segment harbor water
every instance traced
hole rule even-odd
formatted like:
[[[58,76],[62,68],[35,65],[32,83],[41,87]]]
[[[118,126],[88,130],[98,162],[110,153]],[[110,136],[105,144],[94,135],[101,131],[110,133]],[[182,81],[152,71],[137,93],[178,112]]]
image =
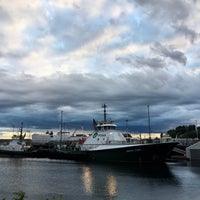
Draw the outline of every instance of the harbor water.
[[[126,200],[140,199],[141,200],[167,200],[171,199],[182,200],[189,200],[187,199],[199,200],[200,178],[200,164],[196,163],[186,162],[167,163],[166,165],[158,166],[151,166],[117,165],[88,163],[65,160],[35,159],[30,159],[0,158],[0,199],[6,198],[8,200],[14,197],[13,192],[22,191],[26,192],[27,200],[58,199],[61,194],[63,200]]]

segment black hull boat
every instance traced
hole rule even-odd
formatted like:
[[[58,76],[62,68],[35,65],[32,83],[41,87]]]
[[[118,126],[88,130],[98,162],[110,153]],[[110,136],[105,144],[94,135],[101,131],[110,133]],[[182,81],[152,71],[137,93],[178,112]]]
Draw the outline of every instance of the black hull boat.
[[[30,147],[25,145],[27,144],[24,141],[26,134],[23,134],[23,123],[21,123],[20,133],[12,136],[12,140],[8,143],[10,144],[2,145],[0,145],[0,157],[30,157],[32,156],[32,152],[30,151],[29,150]]]
[[[30,151],[24,151],[10,150],[4,150],[0,149],[0,157],[10,157],[19,158],[32,157],[33,155],[34,154]]]
[[[102,161],[126,163],[126,162],[131,163],[150,163],[165,162],[165,161],[169,154],[168,153],[178,144],[176,143],[164,143],[166,144],[159,143],[161,144],[143,144],[132,146],[131,145],[126,147],[121,148],[111,149],[96,151],[91,151],[90,154],[90,158],[91,160]]]
[[[155,143],[157,144],[152,143],[146,144],[124,145],[122,146],[124,147],[118,147],[106,149],[96,150],[82,150],[84,151],[79,150],[75,151],[62,149],[58,149],[51,154],[50,158],[57,159],[66,159],[82,161],[104,162],[111,163],[136,163],[140,164],[145,163],[164,163],[170,154],[172,150],[178,143],[174,142],[171,142],[167,143]]]
[[[45,158],[50,157],[51,153],[52,155],[52,150],[50,149],[42,149],[44,150],[39,149],[35,149],[30,146],[27,146],[25,142],[25,138],[26,134],[23,134],[23,123],[21,123],[20,133],[19,134],[15,134],[13,135],[11,140],[8,144],[4,145],[0,145],[0,157],[4,157],[19,158]]]
[[[106,120],[106,105],[103,105],[104,111],[104,121],[97,123],[94,119],[93,121],[95,128],[95,132],[85,140],[80,143],[77,143],[75,150],[64,148],[57,149],[51,154],[51,158],[60,159],[65,159],[78,160],[98,162],[123,163],[162,163],[166,161],[166,159],[170,154],[174,147],[178,144],[177,142],[155,143],[137,144],[133,144],[127,143],[126,139],[122,133],[116,130],[116,125],[112,122]]]
[[[80,161],[106,162],[111,163],[140,163],[138,164],[145,163],[161,163],[166,161],[172,150],[178,143],[174,142],[168,143],[155,143],[157,144],[152,143],[146,144],[124,145],[120,147],[116,147],[111,149],[89,150],[78,150],[56,149],[29,150],[20,151],[12,150],[14,151],[8,150],[0,150],[0,157],[24,158],[41,158],[60,159],[64,159]]]

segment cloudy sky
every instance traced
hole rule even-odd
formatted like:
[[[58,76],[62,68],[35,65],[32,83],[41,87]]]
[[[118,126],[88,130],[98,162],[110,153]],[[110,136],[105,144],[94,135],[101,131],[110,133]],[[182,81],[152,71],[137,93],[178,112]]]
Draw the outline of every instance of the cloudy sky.
[[[200,81],[200,1],[194,0],[153,0],[149,1],[145,0],[38,0],[31,1],[22,0],[0,0],[0,112],[0,127],[18,127],[23,120],[25,127],[51,129],[59,126],[61,109],[64,113],[63,119],[67,126],[85,127],[92,126],[92,119],[101,120],[103,112],[101,105],[107,103],[109,117],[122,126],[128,118],[128,126],[132,127],[132,131],[140,131],[140,127],[147,127],[147,105],[150,105],[150,110],[152,131],[164,131],[175,127],[179,125],[200,123],[200,95],[199,91]]]

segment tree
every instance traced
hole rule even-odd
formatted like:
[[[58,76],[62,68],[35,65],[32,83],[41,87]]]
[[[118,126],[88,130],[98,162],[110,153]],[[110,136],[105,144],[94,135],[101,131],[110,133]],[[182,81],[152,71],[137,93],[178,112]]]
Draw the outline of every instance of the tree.
[[[12,199],[15,200],[23,200],[28,197],[26,196],[25,192],[21,191],[18,192],[14,192],[13,194],[17,196],[16,197]]]
[[[196,138],[197,136],[198,134],[199,135],[200,131],[200,127],[197,128],[198,133],[197,135],[196,128],[196,126],[194,125],[191,125],[187,126],[179,126],[174,129],[172,129],[168,131],[167,130],[167,134],[171,136],[173,138],[177,138],[175,137],[182,138]]]

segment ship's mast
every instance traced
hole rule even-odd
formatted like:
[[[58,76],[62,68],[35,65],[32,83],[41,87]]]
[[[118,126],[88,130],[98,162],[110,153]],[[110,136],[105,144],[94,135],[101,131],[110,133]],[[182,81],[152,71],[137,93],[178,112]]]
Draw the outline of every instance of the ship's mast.
[[[61,120],[60,124],[61,122],[60,127],[60,149],[62,145],[62,138],[63,124],[63,111],[61,111]]]
[[[107,123],[106,112],[106,107],[107,107],[105,103],[104,105],[103,103],[102,108],[104,108],[104,123]]]
[[[149,106],[150,105],[147,105],[148,115],[148,127],[149,135],[149,139],[151,139],[151,132],[150,119]]]
[[[20,135],[19,137],[20,141],[21,143],[23,139],[23,134],[22,136],[23,132],[23,122],[21,122]]]

